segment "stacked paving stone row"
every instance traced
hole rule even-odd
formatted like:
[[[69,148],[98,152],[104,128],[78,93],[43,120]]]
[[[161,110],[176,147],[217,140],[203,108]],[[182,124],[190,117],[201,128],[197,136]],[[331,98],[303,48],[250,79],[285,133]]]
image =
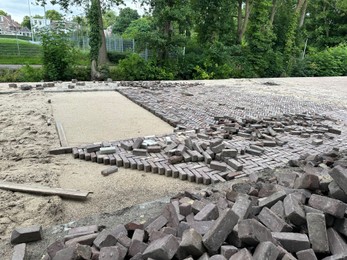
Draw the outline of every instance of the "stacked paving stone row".
[[[335,122],[324,116],[302,114],[295,115],[284,115],[280,117],[271,117],[260,120],[250,119],[237,120],[229,117],[216,117],[214,123],[207,128],[195,130],[187,130],[182,126],[177,127],[174,134],[160,137],[151,136],[122,141],[103,142],[72,149],[74,158],[113,166],[101,173],[105,176],[117,171],[117,167],[136,169],[142,171],[155,173],[192,182],[207,184],[222,182],[246,175],[268,168],[272,169],[276,167],[285,165],[290,159],[294,159],[303,154],[323,151],[334,145],[341,148],[344,143],[339,140],[335,140],[335,136],[341,135],[341,131],[333,126]]]
[[[226,116],[238,118],[252,117],[261,118],[280,115],[290,113],[299,113],[308,112],[314,114],[319,114],[337,110],[337,108],[329,105],[307,101],[299,100],[292,96],[282,96],[269,93],[265,95],[252,93],[244,89],[244,86],[223,85],[219,86],[207,86],[200,84],[149,82],[120,82],[118,86],[125,86],[116,90],[134,102],[143,107],[172,125],[180,124],[190,129],[204,128],[213,123],[215,116]]]
[[[47,247],[47,254],[44,259],[63,260],[84,259],[212,259],[255,259],[259,260],[294,259],[304,260],[313,259],[323,259],[328,260],[347,259],[347,220],[346,215],[347,205],[339,198],[347,198],[347,150],[341,151],[334,149],[328,153],[317,156],[308,155],[300,160],[300,166],[296,168],[287,168],[287,172],[265,172],[253,177],[253,181],[235,184],[227,191],[207,190],[198,193],[184,192],[172,198],[170,203],[166,205],[160,215],[143,223],[130,223],[118,225],[104,229],[96,226],[79,227],[71,229],[66,236]],[[24,242],[18,239],[16,230],[14,237],[20,242]]]

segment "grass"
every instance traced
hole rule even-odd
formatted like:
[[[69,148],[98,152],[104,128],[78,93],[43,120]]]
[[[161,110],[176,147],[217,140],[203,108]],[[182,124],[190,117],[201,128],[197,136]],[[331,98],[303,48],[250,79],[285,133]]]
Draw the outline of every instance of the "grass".
[[[0,64],[40,64],[40,57],[42,53],[42,46],[40,45],[34,44],[24,40],[9,38],[0,38]]]

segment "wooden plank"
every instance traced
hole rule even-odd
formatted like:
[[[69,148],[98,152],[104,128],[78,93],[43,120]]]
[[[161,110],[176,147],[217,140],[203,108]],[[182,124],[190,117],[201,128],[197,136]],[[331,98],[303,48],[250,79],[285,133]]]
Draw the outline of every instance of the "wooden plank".
[[[72,189],[54,188],[38,185],[31,185],[19,184],[10,182],[0,181],[0,189],[15,191],[27,193],[41,194],[44,195],[57,195],[61,197],[61,198],[74,199],[83,200],[87,199],[88,194],[93,192],[76,190]]]
[[[57,120],[56,125],[56,127],[58,135],[60,141],[61,147],[68,147],[68,143],[66,137],[63,127],[63,125],[59,122]]]

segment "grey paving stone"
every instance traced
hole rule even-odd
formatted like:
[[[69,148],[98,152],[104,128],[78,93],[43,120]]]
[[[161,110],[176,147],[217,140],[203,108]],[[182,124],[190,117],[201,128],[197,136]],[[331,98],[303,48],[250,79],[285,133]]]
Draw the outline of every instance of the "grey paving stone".
[[[246,219],[250,213],[252,208],[251,201],[249,200],[249,196],[244,194],[239,194],[236,199],[235,203],[232,207],[232,209],[236,214],[239,218],[239,220]]]
[[[34,226],[26,227],[17,227],[12,231],[11,238],[11,243],[13,244],[17,244],[31,242],[37,241],[42,239],[42,230],[41,226],[35,225]]]
[[[253,259],[262,260],[276,260],[279,254],[279,250],[278,249],[272,242],[266,241],[267,242],[263,242],[259,243],[255,250],[253,255]]]
[[[296,253],[296,257],[297,255],[298,260],[317,260],[317,258],[314,251],[311,249],[307,249],[305,250],[299,251]]]
[[[200,211],[194,216],[194,219],[197,221],[201,221],[214,220],[218,218],[219,217],[219,213],[218,208],[214,203],[209,203]]]
[[[280,217],[268,208],[264,207],[261,211],[258,216],[258,218],[260,221],[261,222],[272,231],[275,232],[288,232],[292,231],[292,227],[285,222],[285,220]]]
[[[314,208],[321,210],[325,213],[331,214],[332,215],[338,218],[343,218],[344,215],[347,208],[346,204],[338,200],[318,195],[314,194],[309,198],[308,205]]]
[[[196,258],[200,257],[205,251],[204,247],[202,243],[202,236],[197,232],[193,229],[188,229],[183,232],[182,240],[179,246],[179,251],[181,251],[183,255],[188,256],[192,256]]]
[[[245,248],[242,249],[235,254],[230,257],[229,260],[238,260],[242,259],[243,260],[253,260],[253,258],[250,252]]]
[[[168,235],[164,237],[155,241],[151,242],[143,253],[143,257],[146,258],[160,259],[165,260],[169,260],[173,258],[173,257],[176,253],[179,247],[179,243],[175,237],[171,235]]]
[[[344,239],[336,230],[332,228],[328,228],[327,231],[328,239],[329,243],[329,247],[332,254],[336,254],[336,255],[345,253],[346,251],[347,253],[347,245]]]
[[[306,223],[306,219],[305,215],[306,215],[301,204],[295,195],[291,194],[290,194],[288,195],[287,195],[283,202],[284,204],[285,215],[287,219],[289,219],[293,224],[297,225],[301,225]]]
[[[325,218],[324,214],[318,213],[309,213],[306,215],[307,221],[308,233],[310,242],[315,253],[328,253],[330,252],[329,247],[328,238],[327,234]]]
[[[15,245],[13,249],[12,260],[25,260],[27,258],[26,251],[26,244],[24,243],[19,244]]]
[[[262,207],[270,207],[272,206],[280,200],[283,200],[286,196],[287,195],[285,191],[281,190],[265,198],[259,199],[259,206]]]
[[[294,253],[303,250],[309,249],[310,247],[310,243],[308,238],[306,234],[297,233],[281,232],[272,232],[272,234],[273,238],[279,241],[283,247],[285,249],[289,252]]]
[[[246,220],[241,220],[238,224],[238,234],[240,238],[240,240],[248,245],[250,245],[255,246],[261,242],[269,241],[273,241],[272,234],[271,236],[271,231],[263,225],[258,221],[254,219],[244,219]]]
[[[220,247],[226,239],[231,232],[238,221],[238,216],[230,209],[226,209],[228,210],[223,211],[212,227],[203,237],[203,243],[209,252],[213,252],[213,253],[217,252]]]

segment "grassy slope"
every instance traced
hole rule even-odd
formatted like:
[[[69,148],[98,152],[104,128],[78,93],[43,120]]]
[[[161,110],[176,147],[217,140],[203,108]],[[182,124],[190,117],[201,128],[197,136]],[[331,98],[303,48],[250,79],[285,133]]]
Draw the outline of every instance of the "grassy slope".
[[[0,38],[0,64],[41,64],[41,58],[42,48],[40,45],[34,44],[24,40],[8,38]]]

